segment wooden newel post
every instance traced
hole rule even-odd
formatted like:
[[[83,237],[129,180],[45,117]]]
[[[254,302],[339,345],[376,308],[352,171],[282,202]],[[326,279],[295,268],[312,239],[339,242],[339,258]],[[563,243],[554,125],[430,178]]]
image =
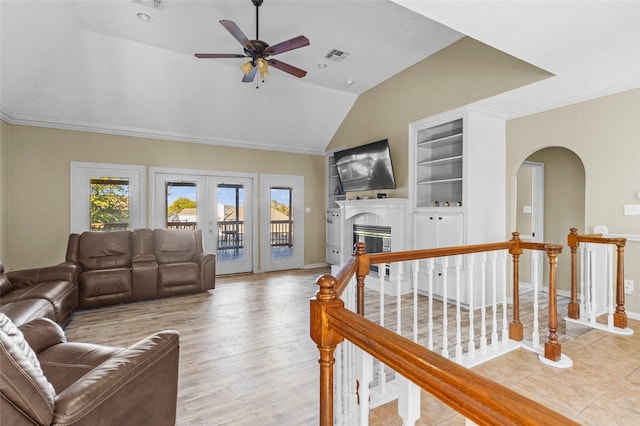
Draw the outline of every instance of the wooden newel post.
[[[331,308],[343,307],[344,303],[339,299],[335,290],[337,283],[335,277],[327,274],[319,277],[316,282],[319,287],[315,298],[310,300],[310,336],[317,345],[320,354],[318,361],[320,365],[320,426],[333,426],[333,390],[334,366],[335,362],[334,353],[337,345],[343,341],[343,337],[333,331],[329,324],[329,319],[327,313]]]
[[[369,274],[370,268],[370,263],[369,256],[366,252],[365,243],[361,242],[355,243],[355,248],[353,256],[356,256],[356,277],[357,285],[356,287],[357,313],[363,316],[365,315],[364,308],[364,297],[365,277]]]
[[[624,250],[626,239],[616,243],[617,249],[617,269],[616,302],[616,310],[614,314],[614,327],[623,328],[627,328],[627,316],[625,311],[624,274]]]
[[[513,319],[509,325],[509,339],[516,341],[523,341],[523,325],[520,320],[519,309],[519,258],[523,251],[523,250],[520,246],[520,238],[518,232],[513,232],[511,241],[513,244],[509,251],[513,259]]]
[[[558,245],[547,245],[545,247],[549,260],[549,294],[548,321],[549,333],[544,348],[544,354],[545,358],[551,361],[556,362],[561,360],[561,346],[558,340],[558,336],[557,331],[558,327],[557,310],[557,288],[556,281],[557,259],[562,250],[562,246]]]
[[[577,249],[579,244],[578,239],[577,228],[571,228],[570,233],[567,238],[567,243],[571,251],[571,290],[570,301],[568,305],[568,317],[574,319],[579,319],[580,315],[580,309],[577,297],[578,297],[578,280],[577,273],[578,269],[577,264]]]

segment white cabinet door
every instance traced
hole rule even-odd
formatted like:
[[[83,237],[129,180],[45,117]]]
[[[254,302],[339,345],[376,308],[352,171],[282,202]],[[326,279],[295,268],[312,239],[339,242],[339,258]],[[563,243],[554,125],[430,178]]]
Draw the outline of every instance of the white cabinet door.
[[[425,249],[456,246],[463,245],[463,213],[424,212],[415,214],[415,236],[414,245],[415,249]]]
[[[341,236],[341,228],[340,213],[339,209],[331,209],[327,211],[327,216],[326,220],[327,224],[326,231],[327,229],[326,240],[326,263],[333,265],[339,265],[341,260],[340,258]]]

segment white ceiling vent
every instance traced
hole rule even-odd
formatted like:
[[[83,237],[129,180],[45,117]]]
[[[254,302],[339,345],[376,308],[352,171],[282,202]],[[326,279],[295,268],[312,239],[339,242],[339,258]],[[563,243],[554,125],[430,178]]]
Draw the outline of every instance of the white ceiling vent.
[[[336,62],[340,62],[344,60],[349,54],[346,52],[335,49],[331,50],[325,57],[329,59]]]

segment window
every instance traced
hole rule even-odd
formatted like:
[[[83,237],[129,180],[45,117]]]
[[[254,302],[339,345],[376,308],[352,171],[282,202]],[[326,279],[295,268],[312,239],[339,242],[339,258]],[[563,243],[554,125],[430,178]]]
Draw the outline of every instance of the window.
[[[181,181],[175,181],[169,180],[165,182],[166,229],[197,229],[197,182]]]
[[[146,168],[142,166],[98,163],[71,162],[71,232],[78,233],[86,231],[110,231],[124,229],[133,229],[145,227],[145,176]]]
[[[128,229],[129,223],[129,178],[104,177],[90,177],[90,231],[108,231]]]

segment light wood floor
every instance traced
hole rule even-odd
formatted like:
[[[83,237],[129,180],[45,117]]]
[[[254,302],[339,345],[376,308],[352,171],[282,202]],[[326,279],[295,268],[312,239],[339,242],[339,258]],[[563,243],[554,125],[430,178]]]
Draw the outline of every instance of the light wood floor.
[[[255,275],[247,274],[217,278],[216,289],[205,293],[108,307],[77,312],[65,331],[69,340],[126,346],[156,331],[167,329],[179,330],[181,342],[177,425],[318,425],[318,351],[309,336],[309,300],[316,292],[315,278],[329,270],[322,268]],[[604,332],[592,331],[574,339],[563,338],[563,349],[570,354],[578,366],[563,372],[540,364],[532,353],[522,350],[475,368],[481,373],[585,424],[640,424],[640,413],[634,402],[640,392],[639,325],[632,321],[637,333],[630,338],[612,338]],[[448,408],[424,395],[422,424],[463,424],[463,420]],[[370,418],[372,426],[402,424],[395,414],[394,403],[375,411]],[[608,347],[611,352],[603,357],[625,360],[616,368],[599,368],[598,350],[590,350],[596,343]],[[632,392],[632,402],[612,400],[611,387]],[[615,379],[591,378],[590,371],[597,369],[610,373],[616,369]],[[598,413],[613,403],[618,404],[612,417],[601,417]],[[563,396],[559,403],[549,402],[550,387]],[[578,374],[576,382],[571,375],[571,369]]]

